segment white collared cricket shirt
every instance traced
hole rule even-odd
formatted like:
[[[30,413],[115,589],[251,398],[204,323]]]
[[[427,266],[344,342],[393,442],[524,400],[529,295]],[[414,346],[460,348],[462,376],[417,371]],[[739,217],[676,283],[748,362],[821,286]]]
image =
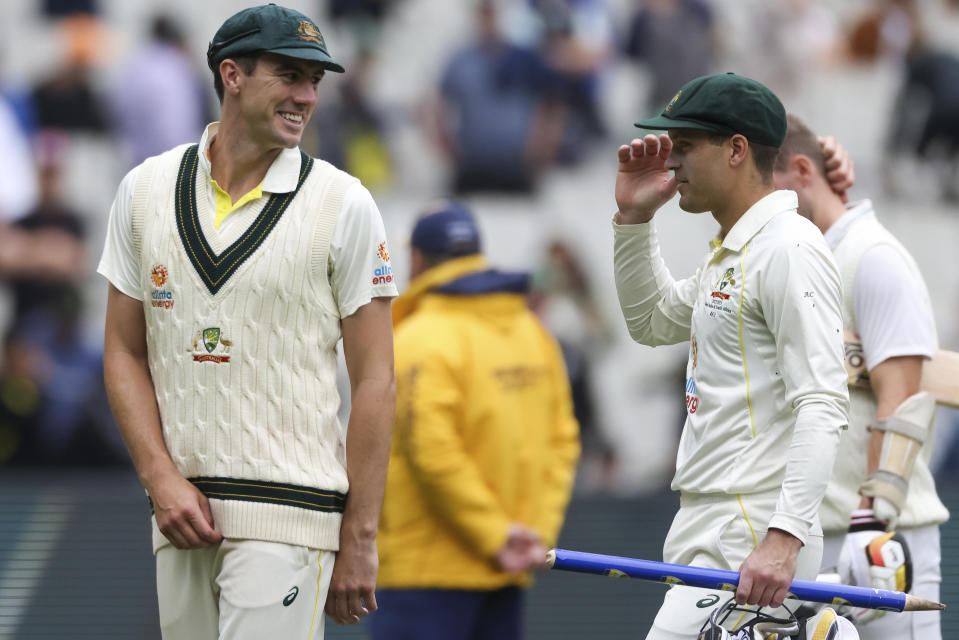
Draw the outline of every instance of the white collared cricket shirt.
[[[817,512],[831,471],[841,430],[845,427],[848,397],[843,359],[841,278],[819,229],[796,213],[797,197],[792,191],[775,191],[749,208],[721,241],[713,241],[712,250],[692,278],[673,280],[660,255],[653,224],[613,225],[615,275],[620,301],[631,336],[639,343],[654,346],[690,340],[686,387],[687,418],[682,434],[672,488],[686,493],[742,495],[779,489],[779,501],[771,519],[756,526],[781,528],[805,542],[807,535],[818,532]]]

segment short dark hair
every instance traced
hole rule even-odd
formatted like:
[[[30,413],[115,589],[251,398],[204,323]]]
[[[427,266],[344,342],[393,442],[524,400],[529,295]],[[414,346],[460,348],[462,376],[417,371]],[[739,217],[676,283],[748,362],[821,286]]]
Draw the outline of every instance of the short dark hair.
[[[764,184],[771,184],[775,163],[780,152],[780,148],[769,145],[750,143],[753,153],[754,162]]]
[[[752,151],[753,161],[765,185],[771,183],[774,166],[780,149],[773,146],[756,143],[749,140],[749,147]],[[721,144],[732,137],[724,134],[708,132],[707,137],[708,141],[717,146]]]
[[[251,75],[255,71],[259,58],[259,54],[252,54],[235,57],[231,59],[235,62],[245,75]],[[224,97],[224,87],[221,75],[219,71],[219,63],[212,71],[214,78],[214,88],[221,105]]]
[[[822,175],[826,176],[825,159],[817,136],[803,121],[794,115],[787,114],[787,132],[775,165],[775,171],[786,171],[789,165],[789,161],[792,155],[799,154],[807,156],[814,166],[818,168]]]

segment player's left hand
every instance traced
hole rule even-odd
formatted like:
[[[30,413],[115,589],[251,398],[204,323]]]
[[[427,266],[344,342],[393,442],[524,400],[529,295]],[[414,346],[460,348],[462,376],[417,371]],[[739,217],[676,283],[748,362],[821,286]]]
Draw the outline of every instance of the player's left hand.
[[[375,594],[375,587],[378,568],[378,559],[375,538],[368,540],[347,535],[341,531],[340,548],[337,554],[325,608],[326,613],[337,624],[356,624],[364,617],[377,609]]]
[[[818,140],[823,154],[827,181],[834,192],[841,198],[844,203],[848,202],[847,191],[853,186],[855,179],[854,164],[846,149],[832,136],[820,136]]]
[[[738,604],[778,607],[783,603],[796,570],[798,553],[802,545],[799,539],[783,531],[773,528],[768,531],[764,539],[745,560],[740,568],[741,575],[735,597]]]

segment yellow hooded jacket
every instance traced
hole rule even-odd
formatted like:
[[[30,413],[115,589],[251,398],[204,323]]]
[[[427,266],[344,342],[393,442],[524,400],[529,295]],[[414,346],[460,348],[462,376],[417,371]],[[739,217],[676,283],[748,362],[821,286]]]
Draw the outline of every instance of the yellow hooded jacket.
[[[380,560],[378,588],[440,588],[486,590],[529,583],[529,575],[501,573],[492,560],[506,541],[510,522],[519,522],[536,529],[547,546],[555,545],[570,494],[579,452],[578,426],[573,415],[570,390],[559,346],[525,305],[525,276],[489,270],[481,254],[448,261],[421,274],[393,305],[396,370],[396,422],[378,540]]]

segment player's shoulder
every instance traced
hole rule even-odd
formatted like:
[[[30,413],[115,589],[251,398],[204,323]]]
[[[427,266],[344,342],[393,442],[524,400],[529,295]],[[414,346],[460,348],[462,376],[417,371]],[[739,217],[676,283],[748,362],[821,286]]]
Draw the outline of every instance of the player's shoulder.
[[[336,180],[340,180],[350,185],[355,184],[360,184],[360,180],[355,176],[327,161],[303,152],[305,157],[309,159],[312,163],[310,179],[330,177]]]
[[[784,212],[775,216],[768,222],[761,235],[762,245],[769,250],[777,251],[787,247],[810,247],[828,252],[828,246],[819,228],[808,219],[795,212]]]
[[[192,145],[188,142],[187,144],[179,145],[162,153],[147,158],[130,169],[121,180],[118,186],[117,195],[120,200],[132,198],[137,181],[140,175],[145,171],[152,171],[164,162],[175,163],[179,163],[187,149]]]

